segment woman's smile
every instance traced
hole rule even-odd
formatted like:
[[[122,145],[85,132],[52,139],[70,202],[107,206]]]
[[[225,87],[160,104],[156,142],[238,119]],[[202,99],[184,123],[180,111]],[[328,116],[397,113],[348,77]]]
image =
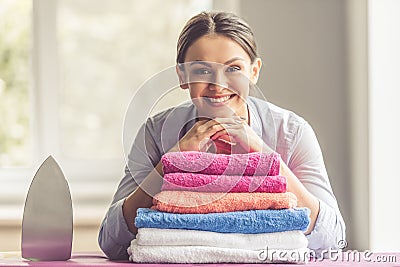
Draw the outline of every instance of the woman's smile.
[[[217,96],[208,96],[204,97],[204,98],[208,104],[214,107],[222,106],[223,105],[227,104],[236,96],[238,95],[234,94],[229,94],[231,95]]]

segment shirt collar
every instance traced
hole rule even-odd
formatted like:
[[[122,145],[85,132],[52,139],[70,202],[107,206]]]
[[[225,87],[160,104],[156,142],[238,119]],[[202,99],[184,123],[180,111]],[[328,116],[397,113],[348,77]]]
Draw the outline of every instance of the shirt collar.
[[[257,111],[257,110],[254,104],[254,100],[252,97],[248,97],[246,102],[248,107],[249,113],[250,126],[253,131],[260,137],[262,137],[262,125],[260,115]]]

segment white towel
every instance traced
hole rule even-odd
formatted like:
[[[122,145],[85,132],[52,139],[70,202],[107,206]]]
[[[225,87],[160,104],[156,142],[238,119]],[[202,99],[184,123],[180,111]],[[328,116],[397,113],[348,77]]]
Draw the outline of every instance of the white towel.
[[[225,248],[205,246],[143,246],[137,245],[136,240],[132,240],[131,245],[127,250],[129,255],[129,260],[138,263],[295,263],[304,264],[308,262],[309,255],[309,251],[307,248],[303,248],[292,250],[275,250],[271,249],[261,250],[252,250],[232,248]]]
[[[300,231],[293,231],[258,234],[224,233],[220,233],[208,231],[173,229],[145,228],[139,228],[136,237],[137,244],[143,246],[162,246],[166,245],[173,246],[205,246],[225,248],[245,248],[251,250],[270,249],[294,249],[307,247],[308,241],[304,234]]]

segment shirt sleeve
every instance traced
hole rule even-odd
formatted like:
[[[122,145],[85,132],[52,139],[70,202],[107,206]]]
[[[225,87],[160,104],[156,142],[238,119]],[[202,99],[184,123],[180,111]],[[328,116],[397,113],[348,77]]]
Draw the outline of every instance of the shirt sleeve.
[[[341,249],[345,243],[345,224],[339,209],[337,201],[332,190],[324,162],[321,150],[315,134],[311,126],[306,121],[298,128],[298,137],[291,156],[289,162],[288,166],[309,192],[318,198],[320,206],[319,213],[313,231],[306,236],[309,242],[308,247],[314,251],[318,257],[323,250],[336,249]]]
[[[100,247],[103,251],[110,259],[119,260],[127,260],[129,257],[127,253],[127,249],[130,245],[131,240],[135,239],[135,235],[129,231],[127,224],[123,215],[122,207],[126,197],[130,195],[153,169],[155,165],[159,162],[161,156],[153,136],[154,136],[154,131],[149,120],[139,130],[127,159],[127,165],[125,169],[125,175],[121,181],[115,194],[114,195],[112,203],[103,220],[99,230],[98,241]]]

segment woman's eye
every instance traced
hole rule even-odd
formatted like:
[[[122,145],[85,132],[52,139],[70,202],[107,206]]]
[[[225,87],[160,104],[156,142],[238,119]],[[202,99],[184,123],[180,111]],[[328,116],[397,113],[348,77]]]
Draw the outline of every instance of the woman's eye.
[[[227,68],[227,72],[233,72],[240,71],[240,67],[236,66],[231,66]]]
[[[193,73],[199,75],[204,75],[211,74],[211,71],[205,68],[203,68],[199,69],[193,70]]]

